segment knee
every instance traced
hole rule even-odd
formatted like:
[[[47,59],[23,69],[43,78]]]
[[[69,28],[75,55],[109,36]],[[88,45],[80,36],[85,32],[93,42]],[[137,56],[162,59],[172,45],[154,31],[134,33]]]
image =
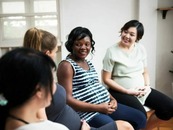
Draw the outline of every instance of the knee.
[[[115,121],[117,125],[118,130],[134,130],[134,129],[131,124],[125,121],[119,120],[117,121]]]
[[[155,111],[156,116],[160,119],[164,120],[168,120],[172,118],[173,116],[173,112],[172,111],[164,110],[166,111],[163,110],[161,111]]]
[[[142,118],[138,121],[141,121],[139,123],[139,127],[138,125],[139,129],[144,128],[146,127],[147,121],[147,117],[143,114]]]

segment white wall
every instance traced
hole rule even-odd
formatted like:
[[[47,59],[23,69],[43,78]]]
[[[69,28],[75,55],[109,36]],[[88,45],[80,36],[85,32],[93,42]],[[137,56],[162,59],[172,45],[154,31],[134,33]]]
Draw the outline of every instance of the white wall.
[[[148,54],[148,68],[150,73],[151,83],[152,87],[157,88],[161,90],[170,96],[172,96],[170,89],[170,83],[172,83],[172,77],[173,75],[168,72],[172,65],[173,69],[173,61],[171,61],[171,55],[173,59],[173,55],[170,52],[170,48],[173,48],[173,28],[172,24],[173,18],[173,12],[168,12],[166,20],[162,20],[162,17],[160,12],[156,10],[158,6],[170,6],[173,1],[171,0],[60,0],[61,24],[61,37],[62,43],[66,42],[66,37],[73,28],[77,26],[83,26],[89,28],[93,35],[96,43],[96,51],[92,61],[94,64],[100,77],[101,77],[102,62],[106,49],[107,48],[119,40],[119,32],[120,28],[124,25],[124,23],[132,19],[138,19],[144,24],[145,32],[143,39],[140,42],[146,47]],[[62,58],[64,58],[68,53],[62,44],[61,52],[62,50]],[[164,88],[166,84],[168,89],[169,87],[169,92]],[[159,56],[164,55],[164,59]]]
[[[173,70],[173,53],[171,53],[171,50],[173,50],[173,10],[167,12],[166,19],[162,19],[162,14],[160,10],[158,13],[158,17],[157,22],[158,20],[157,26],[158,30],[157,31],[157,50],[156,54],[157,56],[156,61],[157,59],[156,65],[157,63],[156,70],[157,74],[156,75],[156,83],[157,89],[165,93],[171,97],[173,97],[172,85],[173,79],[173,73],[170,73],[169,70]],[[158,0],[158,7],[173,7],[173,0]]]
[[[157,0],[139,0],[139,21],[141,21],[143,23],[144,27],[144,35],[141,41],[140,42],[146,47],[148,58],[148,68],[150,76],[151,82],[151,87],[156,88],[155,84],[155,80],[156,70],[155,71],[156,63],[156,44],[157,26]]]
[[[71,0],[73,1],[66,0],[62,0],[60,1],[61,9],[61,21],[62,39],[63,43],[65,42],[65,38],[66,36],[71,30],[72,29],[77,26],[83,26],[88,28],[92,32],[94,39],[96,43],[95,47],[96,51],[92,61],[94,64],[100,77],[102,77],[100,73],[102,68],[102,60],[104,56],[105,52],[108,47],[112,45],[119,40],[119,32],[124,23],[132,19],[137,19],[138,14],[137,5],[137,0],[91,0],[93,1],[87,0]],[[62,57],[64,58],[67,54],[66,50],[63,45],[62,51],[63,53]]]

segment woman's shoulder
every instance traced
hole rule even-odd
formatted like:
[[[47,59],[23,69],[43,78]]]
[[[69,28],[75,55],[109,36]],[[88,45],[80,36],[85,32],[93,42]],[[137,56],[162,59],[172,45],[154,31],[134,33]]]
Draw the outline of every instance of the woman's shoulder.
[[[146,53],[146,50],[143,44],[139,43],[136,44],[138,50],[143,51],[141,52]]]
[[[58,65],[57,72],[57,76],[63,76],[61,75],[68,76],[70,75],[73,74],[74,69],[73,68],[73,64],[67,60],[62,60]]]
[[[62,68],[67,67],[71,66],[71,64],[69,60],[65,59],[63,60],[58,64],[58,68],[60,67],[64,67]]]
[[[106,55],[111,56],[116,54],[120,52],[119,45],[119,43],[116,43],[108,47],[106,51]]]
[[[16,129],[17,130],[32,130],[30,129],[35,130],[39,130],[37,129],[45,130],[49,129],[54,130],[60,129],[61,130],[67,130],[69,129],[65,126],[61,124],[52,122],[53,121],[46,120],[44,121],[39,122],[35,123],[31,123],[26,125],[24,125]]]
[[[138,48],[145,49],[144,45],[141,43],[135,43],[135,44]]]
[[[68,128],[62,124],[56,122],[48,121],[50,120],[46,120],[42,122],[44,124],[42,124],[45,128],[44,127],[45,130],[49,129],[53,130],[53,129],[57,130],[56,129],[64,130],[68,130]],[[46,129],[46,127],[47,127],[47,128]]]
[[[69,55],[58,64],[61,65],[68,66],[75,63],[69,56]]]
[[[119,43],[118,42],[108,47],[108,50],[112,50],[113,49],[118,48]]]
[[[116,43],[108,47],[106,52],[109,53],[114,53],[118,51],[119,51],[119,43]]]

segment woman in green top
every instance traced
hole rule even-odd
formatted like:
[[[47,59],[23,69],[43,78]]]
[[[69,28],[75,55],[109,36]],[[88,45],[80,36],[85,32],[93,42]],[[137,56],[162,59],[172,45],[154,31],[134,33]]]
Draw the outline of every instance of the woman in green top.
[[[131,20],[124,25],[121,29],[121,41],[112,46],[108,48],[105,56],[103,62],[103,71],[102,75],[103,81],[108,87],[111,94],[116,98],[118,102],[138,109],[146,114],[146,112],[143,106],[144,105],[155,110],[155,111],[150,118],[147,123],[146,130],[150,130],[165,120],[169,120],[173,115],[173,100],[167,96],[160,92],[150,87],[150,83],[149,76],[147,69],[147,56],[145,48],[141,44],[137,43],[142,37],[144,33],[144,29],[142,23],[136,20]],[[162,100],[157,101],[161,98]]]

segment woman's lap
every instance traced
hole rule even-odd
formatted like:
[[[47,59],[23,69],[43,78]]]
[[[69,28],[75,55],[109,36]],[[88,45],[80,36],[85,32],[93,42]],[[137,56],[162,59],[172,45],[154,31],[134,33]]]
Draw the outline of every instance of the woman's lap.
[[[135,129],[144,128],[146,125],[146,116],[140,111],[131,107],[118,103],[118,107],[116,111],[109,116],[113,118],[111,119],[118,120],[123,120],[127,121],[131,124],[132,124]]]
[[[152,90],[148,97],[147,97],[146,101],[144,105],[155,110],[155,113],[157,117],[163,120],[169,120],[172,116],[173,118],[173,100],[171,98],[164,94],[152,88]],[[109,89],[110,94],[120,103],[132,107],[141,111],[146,114],[145,110],[143,106],[138,100],[137,98],[131,95],[125,94]],[[157,100],[160,99],[162,100]]]
[[[135,109],[118,103],[118,107],[116,111],[109,115],[103,114],[101,114],[101,113],[95,116],[89,123],[92,127],[97,127],[97,128],[113,121],[118,120],[122,120],[127,121],[131,124],[132,124],[135,129],[144,128],[146,124],[146,118],[144,114],[138,110]]]
[[[144,113],[147,118],[146,112],[143,106],[135,96],[134,98],[134,96],[122,93],[109,89],[110,94],[117,100],[117,102],[131,107],[139,110]]]

